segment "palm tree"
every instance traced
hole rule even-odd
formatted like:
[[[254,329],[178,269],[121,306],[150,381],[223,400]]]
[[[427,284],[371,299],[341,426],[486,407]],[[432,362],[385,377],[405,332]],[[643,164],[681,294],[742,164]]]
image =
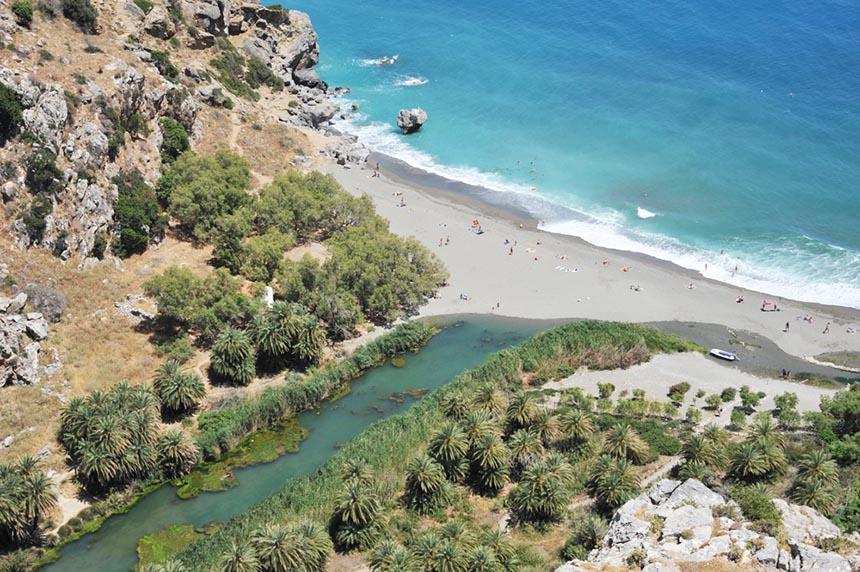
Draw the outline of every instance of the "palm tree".
[[[497,559],[503,566],[507,570],[516,570],[518,565],[516,557],[518,552],[510,539],[505,533],[497,528],[492,528],[481,535],[479,539],[480,544],[488,547],[492,549]]]
[[[464,570],[465,556],[463,549],[458,543],[448,539],[443,539],[439,545],[436,559],[430,563],[430,566],[425,569],[429,572],[461,572]]]
[[[416,568],[424,572],[431,570],[438,558],[442,539],[436,531],[432,529],[419,535],[412,544],[411,549],[414,556]]]
[[[709,467],[716,467],[719,460],[719,456],[717,452],[716,445],[702,434],[691,434],[683,444],[681,452],[687,463],[697,463]]]
[[[461,424],[461,426],[471,446],[483,439],[497,434],[498,430],[498,426],[486,411],[478,410],[473,410],[466,414]]]
[[[541,441],[546,447],[558,439],[561,434],[561,424],[559,418],[555,415],[545,410],[541,410],[535,415],[529,428]]]
[[[248,385],[255,376],[255,352],[248,335],[243,331],[228,326],[217,338],[212,348],[211,368],[216,377],[229,383],[239,385]]]
[[[326,341],[325,332],[317,318],[309,314],[297,318],[298,322],[298,330],[292,344],[291,351],[294,357],[301,363],[313,364],[317,364],[322,356]]]
[[[785,436],[779,429],[778,425],[768,414],[756,416],[757,417],[750,430],[750,440],[761,443],[764,442],[771,442],[783,449],[785,445]]]
[[[533,395],[518,390],[510,399],[507,408],[506,415],[510,432],[512,432],[529,426],[539,410],[537,403]]]
[[[220,562],[220,572],[259,572],[261,567],[253,545],[248,542],[239,544],[233,543],[228,550],[223,556]]]
[[[186,567],[180,562],[176,560],[169,560],[163,563],[145,566],[146,567],[141,568],[141,572],[187,572]]]
[[[153,389],[161,404],[162,410],[174,415],[181,414],[194,410],[207,391],[200,377],[192,373],[185,373],[181,372],[178,364],[174,360],[170,360],[160,367],[153,382]]]
[[[88,442],[84,443],[80,451],[80,462],[77,469],[80,476],[90,485],[95,485],[101,487],[105,487],[112,483],[119,475],[119,466],[114,456],[109,452],[97,445]]]
[[[703,481],[713,474],[713,472],[709,467],[709,466],[699,461],[686,461],[678,467],[678,477],[683,480],[692,479]]]
[[[170,429],[161,436],[156,447],[158,452],[159,464],[167,477],[174,478],[186,474],[196,465],[200,458],[200,453],[196,444],[187,433],[177,429]]]
[[[571,446],[578,446],[590,440],[594,432],[594,429],[591,417],[587,412],[577,409],[566,409],[559,414],[562,431]]]
[[[313,521],[304,521],[295,529],[305,550],[304,570],[307,572],[323,572],[326,568],[327,563],[333,552],[333,544],[326,530],[320,525]]]
[[[829,454],[824,449],[816,449],[811,452],[802,458],[799,463],[797,476],[798,480],[815,480],[824,485],[831,486],[836,486],[839,482],[839,474],[836,462],[830,458]]]
[[[410,572],[415,570],[414,560],[411,554],[401,545],[391,540],[383,540],[375,546],[370,555],[369,562],[371,570],[375,572]]]
[[[732,453],[728,472],[737,478],[748,480],[758,478],[766,475],[769,469],[768,463],[762,454],[760,447],[753,443],[746,442],[737,446]]]
[[[461,481],[465,476],[467,465],[466,457],[469,449],[469,443],[467,435],[456,422],[450,421],[443,425],[431,439],[428,448],[428,453],[442,465],[448,478],[455,482]]]
[[[477,389],[473,400],[475,405],[489,414],[494,417],[499,415],[504,412],[508,405],[507,394],[494,384],[488,382],[483,384]]]
[[[471,449],[471,457],[472,471],[475,483],[478,487],[489,492],[497,492],[508,482],[510,457],[510,451],[500,437],[494,433],[481,438]]]
[[[353,481],[363,485],[371,485],[374,480],[374,474],[370,466],[364,458],[351,458],[347,459],[340,471],[341,476],[344,481]]]
[[[467,555],[465,560],[466,572],[504,572],[504,568],[497,558],[493,550],[486,546],[479,546],[472,549]]]
[[[444,501],[444,494],[447,483],[442,466],[427,455],[423,455],[411,460],[407,468],[405,498],[408,506],[419,513],[424,513],[437,509]]]
[[[589,479],[589,487],[596,498],[604,507],[613,510],[624,503],[635,494],[638,489],[639,479],[633,467],[624,457],[620,459],[604,454],[597,460],[592,468]]]
[[[767,468],[766,473],[770,476],[785,474],[788,464],[783,448],[776,440],[766,439],[757,443],[764,463]]]
[[[335,523],[335,537],[339,545],[347,549],[356,548],[366,548],[372,545],[379,531],[375,525],[382,509],[381,503],[376,492],[366,485],[353,481],[347,481],[336,500],[334,517]]]
[[[512,477],[517,481],[524,470],[543,455],[544,451],[544,447],[540,440],[531,432],[524,429],[518,429],[509,437],[508,444],[512,459]]]
[[[288,572],[299,569],[304,565],[307,555],[295,532],[283,526],[275,524],[271,524],[252,532],[251,537],[251,543],[262,569],[272,572]]]
[[[525,470],[519,483],[510,493],[508,501],[517,519],[525,522],[542,523],[558,521],[563,514],[569,501],[569,489],[563,484],[561,476],[545,462],[541,461],[533,464]]]
[[[645,462],[651,450],[647,444],[629,424],[621,423],[612,428],[606,436],[603,451],[612,456],[619,459],[626,459],[638,464]]]
[[[473,533],[462,520],[450,520],[438,528],[439,533],[441,538],[453,541],[465,549],[470,549],[476,545],[476,538]]]
[[[283,366],[289,355],[290,339],[290,333],[286,326],[288,321],[278,319],[270,312],[255,317],[250,326],[249,331],[251,339],[257,350],[257,356],[259,361],[268,368],[275,370]]]
[[[798,479],[795,484],[790,494],[790,498],[799,504],[805,505],[815,509],[827,515],[831,514],[837,505],[837,501],[833,487],[815,478]]]
[[[472,405],[471,398],[462,391],[450,392],[442,398],[440,407],[443,413],[448,417],[458,420],[463,420],[472,409]]]

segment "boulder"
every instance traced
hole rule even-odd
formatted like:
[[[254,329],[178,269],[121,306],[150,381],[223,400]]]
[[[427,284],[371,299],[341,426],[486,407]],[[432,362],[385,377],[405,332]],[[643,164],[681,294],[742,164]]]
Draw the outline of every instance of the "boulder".
[[[40,312],[31,312],[26,315],[26,324],[25,324],[27,333],[31,338],[37,341],[40,341],[46,338],[48,334],[48,323]]]
[[[305,68],[301,69],[293,70],[292,76],[296,84],[325,90],[327,88],[327,84],[321,80],[317,72],[311,68]]]
[[[852,572],[851,566],[847,560],[838,554],[830,552],[826,552],[809,545],[789,540],[793,558],[795,562],[799,562],[799,572]]]
[[[689,505],[685,505],[680,507],[668,514],[665,520],[662,532],[662,539],[679,538],[693,534],[700,537],[704,536],[705,540],[709,539],[712,531],[713,517],[711,510],[707,507],[694,507]]]
[[[658,504],[665,500],[671,493],[681,485],[681,481],[668,479],[663,479],[652,486],[648,491],[648,495],[652,503]]]
[[[23,309],[26,304],[28,300],[28,295],[26,291],[24,292],[20,292],[17,294],[10,300],[6,304],[4,311],[10,314],[15,314],[19,313]]]
[[[66,100],[63,90],[57,86],[48,86],[43,88],[33,106],[23,111],[23,119],[25,128],[33,134],[53,147],[54,150],[59,150],[64,126],[68,117],[68,109]]]
[[[216,38],[213,34],[206,32],[198,31],[192,35],[186,45],[191,49],[206,49],[214,46],[216,42]]]
[[[23,354],[18,356],[18,362],[15,370],[16,374],[16,379],[12,381],[17,385],[24,384],[36,384],[39,380],[38,370],[39,368],[39,356],[40,344],[37,342],[33,342],[25,346]]]
[[[160,6],[155,6],[146,16],[144,23],[144,30],[149,34],[157,38],[166,40],[172,37],[176,32],[176,27],[170,16],[164,8]]]
[[[789,539],[799,542],[811,543],[823,538],[831,538],[839,536],[841,532],[837,526],[813,508],[792,504],[780,499],[774,499],[773,503],[782,515],[784,528]]]
[[[658,512],[662,517],[668,512],[686,504],[699,507],[706,507],[710,509],[725,504],[725,499],[720,495],[711,490],[700,481],[695,479],[688,479],[674,490],[666,501],[660,505]]]
[[[66,307],[67,302],[65,296],[59,291],[54,288],[48,286],[35,284],[31,283],[26,286],[24,291],[28,297],[28,303],[34,310],[40,313],[50,322],[57,322],[61,317]]]
[[[419,130],[428,119],[426,112],[419,108],[415,108],[411,109],[401,109],[398,114],[397,119],[397,125],[401,130],[403,134],[410,134]]]

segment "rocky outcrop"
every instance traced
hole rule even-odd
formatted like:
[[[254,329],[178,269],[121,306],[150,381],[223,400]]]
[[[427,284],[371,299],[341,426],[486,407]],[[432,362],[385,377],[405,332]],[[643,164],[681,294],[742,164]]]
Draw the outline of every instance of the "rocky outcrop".
[[[723,560],[723,566],[735,566],[750,570],[783,570],[787,572],[860,572],[860,568],[852,568],[852,561],[860,566],[860,560],[824,550],[815,545],[818,540],[841,536],[838,527],[811,508],[791,504],[778,499],[773,502],[783,515],[788,543],[781,545],[776,538],[751,530],[748,522],[715,515],[715,509],[733,504],[695,479],[682,482],[665,479],[655,484],[646,492],[626,503],[616,511],[600,546],[592,551],[586,561],[574,560],[558,568],[556,572],[592,571],[628,568],[632,563],[643,564],[643,570],[658,571],[689,569],[697,563]],[[853,542],[846,537],[845,543]]]
[[[27,293],[22,292],[11,298],[0,296],[0,388],[10,383],[16,385],[37,383],[39,379],[39,366],[40,342],[48,336],[48,322],[40,312],[21,313],[28,301]]]
[[[149,34],[157,38],[164,39],[168,39],[175,35],[176,31],[176,27],[166,9],[160,6],[154,6],[146,16],[144,22],[144,30]]]
[[[397,125],[401,130],[403,134],[410,134],[419,130],[428,119],[426,112],[419,108],[415,108],[411,109],[401,109],[398,114],[396,119]]]
[[[27,299],[29,307],[43,315],[48,321],[53,322],[59,321],[66,308],[67,302],[66,297],[58,290],[49,286],[31,283],[26,285],[23,293]]]

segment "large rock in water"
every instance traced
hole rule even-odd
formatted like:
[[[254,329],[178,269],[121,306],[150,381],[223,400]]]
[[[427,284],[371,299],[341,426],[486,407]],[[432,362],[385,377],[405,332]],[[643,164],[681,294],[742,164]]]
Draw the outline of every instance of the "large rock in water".
[[[398,114],[397,119],[397,124],[398,126],[404,134],[408,134],[413,133],[419,130],[423,124],[427,121],[428,117],[426,112],[419,108],[414,108],[412,109],[401,109]]]

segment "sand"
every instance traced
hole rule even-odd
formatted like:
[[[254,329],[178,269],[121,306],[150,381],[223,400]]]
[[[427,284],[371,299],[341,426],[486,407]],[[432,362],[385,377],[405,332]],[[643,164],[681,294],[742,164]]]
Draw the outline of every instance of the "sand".
[[[597,395],[597,383],[612,383],[616,388],[613,399],[617,399],[620,391],[627,390],[629,396],[634,389],[643,388],[648,399],[668,402],[668,389],[671,385],[686,381],[692,386],[685,398],[682,413],[691,405],[697,406],[703,412],[703,424],[712,421],[725,425],[728,421],[732,406],[740,406],[739,396],[733,403],[723,403],[723,412],[717,419],[712,412],[702,410],[705,404],[704,398],[694,399],[698,390],[703,390],[708,394],[719,393],[726,387],[740,388],[744,384],[754,391],[764,391],[766,396],[755,409],[760,411],[775,409],[774,397],[785,392],[795,393],[798,397],[797,410],[802,413],[808,411],[818,411],[821,395],[833,395],[834,390],[784,380],[759,377],[733,368],[727,368],[703,355],[695,353],[658,354],[648,362],[623,370],[601,371],[581,371],[563,380],[544,384],[544,388],[559,389],[579,387],[588,393]]]
[[[422,315],[485,313],[532,318],[587,318],[641,322],[682,320],[711,323],[757,333],[774,341],[785,353],[805,358],[827,351],[860,350],[860,334],[847,333],[849,326],[860,331],[860,310],[796,302],[727,285],[666,262],[640,255],[596,247],[574,237],[539,231],[535,222],[484,203],[431,185],[423,187],[384,175],[373,178],[371,169],[346,168],[324,161],[317,168],[334,176],[350,193],[371,195],[380,214],[389,220],[392,232],[414,236],[441,258],[451,274],[449,285],[440,291],[441,296],[422,308]],[[779,301],[780,312],[760,312],[761,301],[765,297]],[[477,234],[471,226],[473,219],[479,220],[483,234]],[[828,320],[831,324],[829,334],[822,333]],[[812,325],[802,319],[812,315]],[[746,302],[735,303],[740,294]],[[790,325],[788,333],[783,331],[787,321]]]

